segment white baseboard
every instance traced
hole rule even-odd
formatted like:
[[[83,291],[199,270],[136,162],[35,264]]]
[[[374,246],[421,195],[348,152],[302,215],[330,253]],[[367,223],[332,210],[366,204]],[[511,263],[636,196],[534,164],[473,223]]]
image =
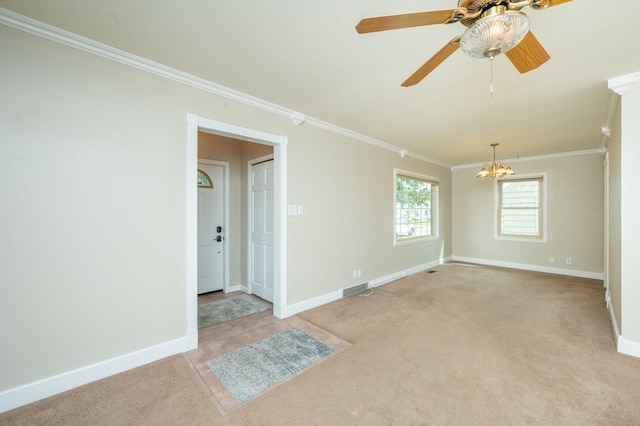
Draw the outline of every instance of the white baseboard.
[[[618,352],[635,357],[640,358],[640,342],[631,341],[626,339],[621,336],[619,336],[617,340],[617,348]]]
[[[292,316],[310,309],[329,303],[342,298],[342,290],[339,290],[310,299],[283,307],[281,311],[282,319]]]
[[[240,285],[234,285],[236,286],[232,286],[228,287],[225,293],[230,293],[238,291],[242,291],[246,292],[248,287]]]
[[[377,287],[402,278],[408,275],[404,271],[400,271],[389,275],[370,280],[369,282],[369,286],[370,288]]]
[[[607,306],[610,318],[612,329],[616,343],[617,346],[619,344],[618,343],[620,339],[620,333],[616,318],[615,311],[614,313],[613,305],[608,301]]]
[[[114,375],[136,367],[156,361],[163,358],[188,351],[197,348],[197,334],[193,336],[187,336],[123,355],[44,379],[0,392],[0,413],[20,407],[94,381]]]
[[[370,287],[375,287],[380,286],[404,277],[418,273],[450,261],[451,257],[441,258],[437,260],[420,265],[410,268],[404,270],[396,273],[374,279],[370,281]]]
[[[297,303],[284,307],[282,311],[282,318],[288,317],[340,299],[343,297],[343,288],[336,291]],[[443,258],[430,262],[385,276],[369,280],[369,287],[376,287],[425,270],[444,263],[450,260],[450,258]]]
[[[619,327],[617,323],[616,317],[613,306],[610,302],[610,297],[608,297],[607,302],[608,302],[607,307],[609,312],[610,318],[618,352],[624,354],[631,356],[640,358],[640,342],[637,342],[626,339],[621,335]]]
[[[456,261],[480,264],[485,265],[525,270],[548,273],[585,278],[603,280],[604,278],[604,273],[600,272],[581,271],[577,270],[558,268],[535,265],[498,261],[486,259],[474,258],[459,256],[452,256],[452,260]]]

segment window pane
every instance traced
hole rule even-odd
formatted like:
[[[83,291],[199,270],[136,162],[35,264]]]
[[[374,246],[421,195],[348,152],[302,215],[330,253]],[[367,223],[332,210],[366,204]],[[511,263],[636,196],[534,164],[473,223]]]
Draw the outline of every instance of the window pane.
[[[502,224],[501,233],[502,234],[536,236],[540,234],[538,213],[539,215],[539,209],[502,209],[501,226]]]
[[[541,207],[540,205],[542,182],[538,177],[537,179],[525,180],[503,181],[499,182],[500,197],[499,222],[500,224],[499,231],[501,235],[510,236],[541,236]]]
[[[411,178],[406,176],[396,176],[396,192],[395,227],[396,239],[400,240],[409,238],[430,236],[434,235],[432,223],[432,205],[433,183]]]
[[[509,208],[514,208],[539,207],[539,181],[535,180],[535,181],[502,182],[502,207]]]
[[[213,184],[208,174],[199,168],[197,171],[197,185],[198,187],[209,188],[213,188]]]

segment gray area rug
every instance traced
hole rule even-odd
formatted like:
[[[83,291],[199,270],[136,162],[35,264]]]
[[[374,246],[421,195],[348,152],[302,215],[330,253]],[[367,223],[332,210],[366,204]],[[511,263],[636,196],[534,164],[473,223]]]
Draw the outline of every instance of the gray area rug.
[[[239,403],[245,402],[259,394],[280,383],[335,352],[335,349],[296,329],[292,328],[253,344],[241,348],[208,361],[207,365]]]
[[[267,310],[271,308],[269,304],[261,301],[247,294],[243,294],[218,300],[204,304],[198,306],[198,327],[199,329],[246,316]]]

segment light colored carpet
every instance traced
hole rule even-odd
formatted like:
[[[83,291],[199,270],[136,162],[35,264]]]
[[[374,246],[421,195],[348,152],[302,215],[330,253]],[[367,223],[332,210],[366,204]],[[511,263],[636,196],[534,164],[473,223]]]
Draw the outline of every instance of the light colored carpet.
[[[225,298],[198,305],[198,328],[200,329],[264,311],[270,309],[270,305],[248,294],[242,294]]]
[[[452,264],[435,267],[436,274],[419,273],[376,288],[370,297],[351,296],[297,315],[305,320],[350,343],[348,347],[280,385],[222,416],[210,396],[183,356],[175,356],[0,415],[1,425],[368,425],[636,425],[640,423],[640,359],[618,354],[615,348],[601,281],[490,267],[468,267]]]
[[[241,348],[213,359],[207,362],[208,366],[237,401],[241,403],[245,402],[313,365],[329,355],[335,353],[335,349],[330,347],[297,329],[289,329],[253,344]]]

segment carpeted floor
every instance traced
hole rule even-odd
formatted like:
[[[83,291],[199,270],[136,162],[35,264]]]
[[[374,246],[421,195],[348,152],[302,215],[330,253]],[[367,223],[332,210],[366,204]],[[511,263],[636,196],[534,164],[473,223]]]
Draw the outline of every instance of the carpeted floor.
[[[448,424],[457,425],[640,425],[640,360],[616,353],[601,281],[489,267],[473,267],[450,264],[439,266],[434,274],[420,273],[380,287],[369,297],[352,296],[298,315],[303,319],[352,344],[291,380],[222,416],[183,356],[175,356],[0,415],[2,425],[222,425],[337,425],[341,424],[386,425]]]

